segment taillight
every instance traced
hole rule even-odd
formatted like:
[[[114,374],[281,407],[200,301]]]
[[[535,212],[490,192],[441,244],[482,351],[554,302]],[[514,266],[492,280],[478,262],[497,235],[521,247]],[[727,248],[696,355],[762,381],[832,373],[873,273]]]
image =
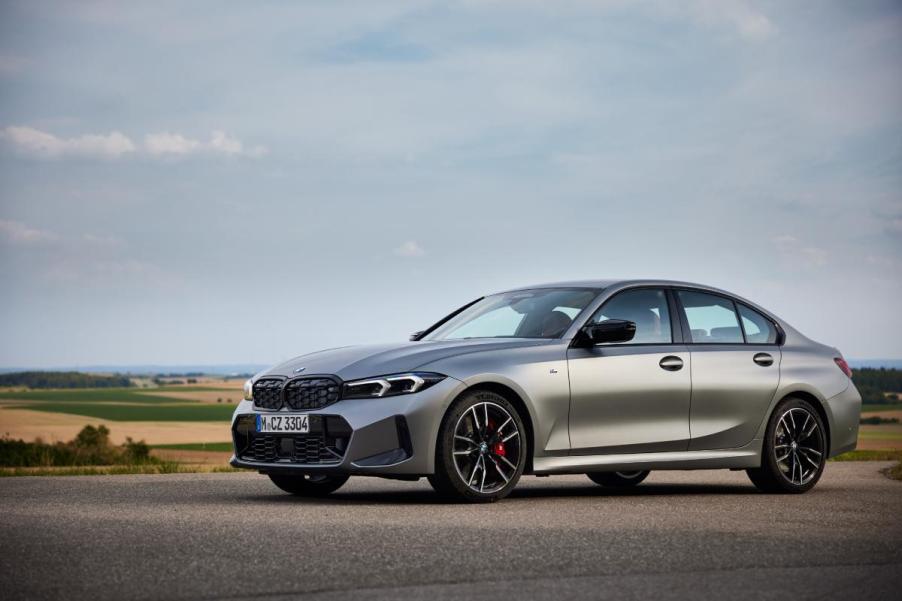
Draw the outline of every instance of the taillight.
[[[847,362],[841,357],[835,357],[834,361],[844,374],[851,379],[853,376],[852,371],[849,366]]]

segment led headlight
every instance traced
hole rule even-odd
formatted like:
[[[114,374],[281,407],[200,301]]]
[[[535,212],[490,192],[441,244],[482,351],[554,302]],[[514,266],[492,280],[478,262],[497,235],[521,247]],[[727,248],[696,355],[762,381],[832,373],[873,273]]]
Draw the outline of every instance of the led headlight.
[[[244,400],[253,401],[253,379],[249,379],[244,383],[243,392],[243,396]]]
[[[343,398],[375,398],[420,392],[447,378],[443,375],[429,372],[411,372],[353,381],[348,382],[344,384]]]

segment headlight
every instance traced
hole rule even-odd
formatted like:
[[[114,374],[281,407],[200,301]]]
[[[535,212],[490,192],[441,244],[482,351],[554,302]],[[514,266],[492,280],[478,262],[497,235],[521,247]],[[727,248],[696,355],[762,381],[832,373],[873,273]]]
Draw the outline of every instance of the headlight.
[[[243,392],[243,396],[244,400],[253,401],[253,379],[249,379],[244,383]]]
[[[414,372],[410,373],[397,374],[348,382],[344,384],[343,398],[373,398],[414,393],[419,392],[436,384],[447,377],[443,375],[429,372]]]

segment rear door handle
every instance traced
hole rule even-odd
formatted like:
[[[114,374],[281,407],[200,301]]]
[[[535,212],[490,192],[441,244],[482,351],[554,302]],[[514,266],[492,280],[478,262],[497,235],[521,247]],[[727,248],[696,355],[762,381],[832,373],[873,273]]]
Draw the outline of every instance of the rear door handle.
[[[660,360],[659,365],[663,369],[670,371],[677,371],[683,368],[683,360],[676,356],[666,356]]]
[[[770,354],[761,352],[754,355],[753,361],[760,366],[769,366],[773,364],[773,358]]]

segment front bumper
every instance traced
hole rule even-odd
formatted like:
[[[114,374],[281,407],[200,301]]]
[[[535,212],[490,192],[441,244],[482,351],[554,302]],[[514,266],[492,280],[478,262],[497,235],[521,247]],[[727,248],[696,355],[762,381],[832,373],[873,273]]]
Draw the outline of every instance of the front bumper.
[[[337,473],[363,475],[420,476],[433,473],[436,441],[441,420],[451,402],[465,387],[464,383],[450,377],[419,393],[382,398],[342,400],[325,408],[306,412],[310,417],[310,432],[306,434],[260,434],[255,431],[255,414],[272,412],[255,410],[251,401],[241,401],[232,417],[232,433],[235,452],[230,462],[233,467],[254,469],[264,473]]]

